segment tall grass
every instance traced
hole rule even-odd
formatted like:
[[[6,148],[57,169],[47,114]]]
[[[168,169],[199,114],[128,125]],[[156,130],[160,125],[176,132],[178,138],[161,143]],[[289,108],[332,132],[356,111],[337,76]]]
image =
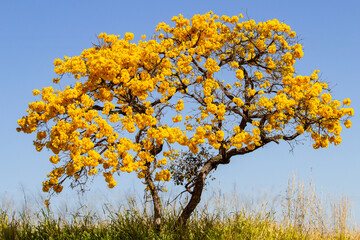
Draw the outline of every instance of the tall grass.
[[[148,203],[131,198],[123,205],[104,204],[101,212],[91,209],[84,205],[76,211],[55,212],[43,207],[37,208],[31,207],[27,201],[20,211],[12,209],[11,203],[4,201],[0,209],[0,239],[360,239],[360,234],[355,227],[351,225],[350,202],[346,197],[342,196],[335,200],[319,195],[311,182],[306,184],[293,177],[289,181],[286,191],[278,198],[264,197],[258,202],[244,200],[235,192],[231,194],[222,194],[221,191],[216,191],[195,211],[186,227],[182,229],[177,229],[175,224],[182,205],[181,200],[175,203],[169,201],[165,202],[163,224],[161,232],[155,231],[152,221],[152,214]]]

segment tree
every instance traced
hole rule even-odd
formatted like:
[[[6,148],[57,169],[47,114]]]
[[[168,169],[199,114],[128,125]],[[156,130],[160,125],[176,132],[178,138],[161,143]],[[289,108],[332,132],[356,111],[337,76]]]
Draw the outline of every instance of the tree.
[[[41,95],[41,100],[29,104],[28,114],[18,121],[18,130],[27,133],[38,132],[34,144],[38,152],[47,147],[55,154],[49,158],[55,166],[42,186],[45,192],[61,192],[65,181],[69,180],[73,186],[83,186],[92,177],[102,172],[109,187],[113,188],[117,183],[114,179],[114,174],[135,172],[145,185],[153,200],[154,218],[157,227],[161,226],[162,208],[159,192],[164,190],[163,183],[170,180],[172,174],[176,184],[184,183],[185,191],[190,195],[190,199],[179,216],[178,225],[185,224],[200,201],[208,174],[220,165],[229,163],[233,157],[249,153],[273,142],[278,143],[282,140],[291,142],[301,136],[312,137],[314,149],[327,147],[331,143],[338,145],[341,141],[341,123],[348,128],[352,125],[348,118],[355,112],[349,107],[351,100],[346,98],[343,102],[332,100],[327,84],[318,79],[318,69],[309,76],[296,75],[294,66],[295,61],[303,56],[302,46],[289,26],[276,20],[257,23],[253,20],[238,22],[242,15],[230,17],[224,16],[220,17],[210,12],[203,15],[196,15],[189,20],[180,15],[172,18],[173,27],[163,23],[158,24],[155,34],[147,42],[145,36],[137,43],[132,43],[134,35],[127,32],[123,38],[102,33],[98,36],[99,42],[76,57],[66,57],[54,61],[55,71],[60,77],[53,79],[54,83],[73,81],[61,91],[49,87],[33,91],[34,96]],[[186,154],[179,155],[181,148]]]

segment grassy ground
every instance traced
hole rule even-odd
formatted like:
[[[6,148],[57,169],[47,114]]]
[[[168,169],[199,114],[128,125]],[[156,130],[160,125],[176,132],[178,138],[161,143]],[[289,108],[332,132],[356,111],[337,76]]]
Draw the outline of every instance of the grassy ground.
[[[117,209],[108,205],[104,205],[103,214],[99,214],[86,208],[65,217],[43,208],[39,210],[27,208],[20,212],[14,211],[4,205],[0,210],[0,239],[360,239],[360,233],[354,226],[350,225],[350,213],[349,200],[343,196],[336,200],[326,201],[317,195],[314,187],[311,183],[306,185],[293,179],[289,184],[287,189],[280,199],[276,208],[267,198],[256,204],[252,203],[242,204],[236,195],[230,196],[215,194],[207,203],[202,205],[193,215],[187,227],[182,229],[176,229],[175,224],[180,208],[170,204],[165,207],[163,225],[160,233],[154,230],[151,219],[151,213],[147,211],[146,206],[139,205],[135,200],[131,200],[127,208]]]

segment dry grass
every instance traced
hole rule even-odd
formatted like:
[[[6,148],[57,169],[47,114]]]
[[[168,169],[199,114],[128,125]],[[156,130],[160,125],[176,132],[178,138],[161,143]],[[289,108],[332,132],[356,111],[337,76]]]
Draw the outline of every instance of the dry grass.
[[[179,232],[174,226],[181,207],[181,201],[175,204],[168,201],[165,207],[162,231],[159,233],[154,230],[151,219],[151,212],[147,203],[130,198],[124,205],[115,206],[111,204],[104,204],[101,213],[83,206],[76,211],[70,211],[55,213],[42,208],[31,207],[28,199],[21,210],[17,211],[11,208],[11,203],[4,201],[0,210],[0,239],[7,239],[360,239],[360,233],[351,223],[350,201],[344,195],[335,200],[325,197],[316,191],[315,187],[311,182],[306,184],[298,180],[294,176],[289,181],[286,191],[277,198],[263,196],[261,201],[245,200],[235,192],[231,194],[222,194],[220,189],[213,193],[211,197],[201,205],[193,215],[187,227]]]

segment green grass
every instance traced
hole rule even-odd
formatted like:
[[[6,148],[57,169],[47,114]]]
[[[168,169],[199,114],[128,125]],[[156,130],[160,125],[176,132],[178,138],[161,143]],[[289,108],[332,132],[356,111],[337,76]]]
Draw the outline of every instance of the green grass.
[[[138,204],[134,199],[130,199],[127,208],[122,207],[116,208],[111,205],[104,205],[102,215],[85,207],[76,212],[64,214],[57,214],[45,208],[37,210],[26,207],[21,211],[13,211],[9,206],[0,208],[0,239],[137,239],[285,239],[360,239],[360,233],[354,226],[350,225],[350,213],[349,200],[344,197],[334,200],[325,200],[317,195],[314,187],[311,183],[306,185],[293,179],[289,184],[286,191],[279,200],[276,208],[269,199],[265,198],[258,203],[243,203],[236,194],[229,196],[217,192],[193,214],[187,226],[178,230],[175,225],[181,204],[166,204],[164,212],[163,224],[160,232],[156,231],[152,223],[151,213],[147,210],[147,204]]]

